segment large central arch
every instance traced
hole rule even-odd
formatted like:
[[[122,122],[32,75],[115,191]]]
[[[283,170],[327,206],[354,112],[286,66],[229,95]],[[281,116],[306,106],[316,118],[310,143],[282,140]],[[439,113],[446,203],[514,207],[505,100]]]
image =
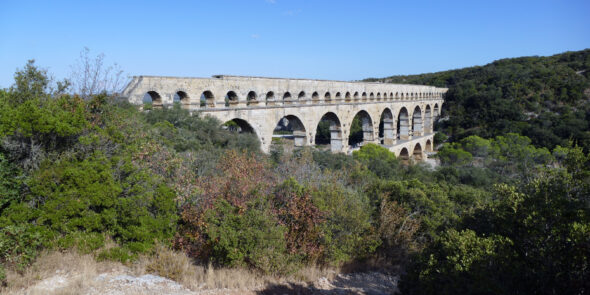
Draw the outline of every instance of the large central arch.
[[[395,127],[394,123],[393,114],[389,108],[385,108],[382,113],[380,118],[379,131],[379,137],[382,138],[381,143],[387,146],[392,146],[395,142]]]
[[[331,112],[327,112],[322,116],[317,125],[316,131],[315,144],[329,144],[331,152],[341,152],[343,149],[341,121],[335,113]]]
[[[307,137],[306,133],[306,129],[303,123],[300,118],[294,115],[286,115],[279,120],[276,125],[273,131],[273,141],[283,140],[293,140],[293,146],[298,147],[306,145]]]
[[[372,142],[374,141],[373,128],[373,121],[367,111],[361,109],[354,117],[350,125],[350,129],[348,143],[350,145],[356,145],[360,143]]]

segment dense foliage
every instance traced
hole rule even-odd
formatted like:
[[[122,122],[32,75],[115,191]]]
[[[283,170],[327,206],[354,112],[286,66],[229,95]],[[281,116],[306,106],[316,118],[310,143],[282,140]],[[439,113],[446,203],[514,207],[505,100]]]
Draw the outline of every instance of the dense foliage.
[[[440,125],[442,131],[457,139],[473,135],[489,138],[510,133],[517,133],[529,137],[535,145],[552,149],[558,145],[565,146],[570,139],[583,147],[586,152],[590,151],[590,49],[580,51],[563,53],[548,57],[524,57],[498,60],[486,65],[426,74],[406,76],[394,76],[386,78],[367,80],[395,83],[423,84],[449,88],[442,111],[445,118]]]

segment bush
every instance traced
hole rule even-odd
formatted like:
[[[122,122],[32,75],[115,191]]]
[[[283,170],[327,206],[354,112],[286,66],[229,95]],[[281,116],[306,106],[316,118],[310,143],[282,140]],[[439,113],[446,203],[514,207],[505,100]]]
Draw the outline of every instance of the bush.
[[[321,245],[325,248],[323,256],[323,262],[336,265],[358,258],[364,258],[373,253],[380,243],[373,224],[372,214],[375,213],[370,201],[365,194],[352,191],[338,184],[327,184],[313,191],[313,200],[317,207],[325,213],[325,222],[320,225],[323,233]]]
[[[219,263],[231,266],[248,266],[256,268],[267,274],[284,274],[290,272],[287,268],[290,264],[285,237],[287,231],[286,227],[279,225],[269,211],[269,203],[262,198],[252,202],[245,208],[240,208],[233,206],[224,200],[219,200],[214,209],[207,211],[205,219],[207,226],[206,232],[209,244],[212,250],[212,258]]]

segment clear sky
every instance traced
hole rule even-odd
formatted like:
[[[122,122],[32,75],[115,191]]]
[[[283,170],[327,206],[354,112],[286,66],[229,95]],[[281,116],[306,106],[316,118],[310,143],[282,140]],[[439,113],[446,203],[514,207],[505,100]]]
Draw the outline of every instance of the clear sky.
[[[81,50],[88,46],[92,54],[105,53],[107,63],[117,62],[128,75],[158,75],[207,77],[218,74],[350,80],[401,74],[415,74],[485,64],[499,58],[532,55],[550,55],[570,50],[590,48],[590,1],[540,0],[398,1],[357,0],[323,1],[266,0],[166,1],[52,1],[0,0],[0,88],[12,85],[14,72],[32,58],[59,79],[67,77]]]

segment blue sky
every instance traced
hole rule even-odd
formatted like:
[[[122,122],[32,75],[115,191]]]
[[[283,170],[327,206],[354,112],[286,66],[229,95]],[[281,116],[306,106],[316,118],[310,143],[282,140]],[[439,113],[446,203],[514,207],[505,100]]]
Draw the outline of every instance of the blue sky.
[[[158,75],[207,77],[218,74],[350,80],[393,75],[423,73],[484,64],[500,58],[530,55],[550,55],[570,50],[590,48],[590,1],[544,0],[530,1],[386,1],[358,0],[350,1],[228,0],[206,1],[50,1],[0,0],[0,88],[12,85],[14,72],[32,58],[59,79],[67,77],[81,50],[88,46],[92,54],[105,53],[107,63],[117,62],[128,75]]]

